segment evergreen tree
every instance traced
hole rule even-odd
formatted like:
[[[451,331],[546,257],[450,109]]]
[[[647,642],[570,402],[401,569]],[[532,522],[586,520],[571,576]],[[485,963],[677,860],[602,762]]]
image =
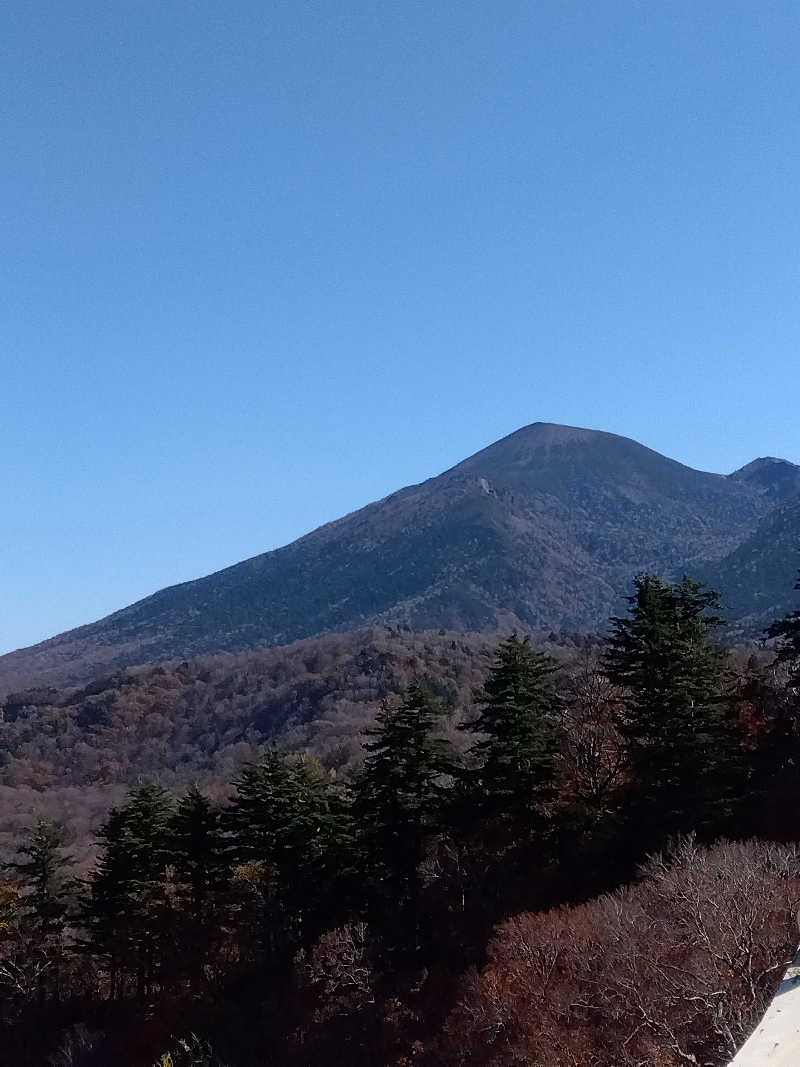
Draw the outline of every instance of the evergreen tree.
[[[27,837],[18,850],[19,859],[9,866],[21,879],[20,915],[30,951],[39,958],[39,995],[42,999],[48,991],[58,997],[64,950],[64,933],[74,896],[75,883],[69,872],[74,861],[64,853],[63,831],[54,824],[39,820],[28,832]]]
[[[222,827],[221,814],[197,788],[193,787],[180,800],[171,828],[171,859],[177,899],[181,911],[179,941],[181,958],[195,981],[201,970],[203,961],[211,952],[215,942],[224,934],[224,897],[230,878],[228,850]]]
[[[628,618],[614,618],[605,656],[605,669],[611,681],[624,689],[624,713],[619,725],[628,742],[634,815],[640,832],[646,835],[645,847],[652,847],[663,835],[691,829],[709,832],[729,813],[737,768],[737,739],[727,706],[726,652],[713,641],[712,632],[722,621],[713,613],[718,607],[720,595],[687,577],[673,586],[647,573],[635,578],[635,592],[628,599],[630,605]]]
[[[159,785],[145,783],[132,789],[123,808],[113,809],[99,834],[101,849],[95,869],[90,878],[90,897],[85,910],[84,920],[90,935],[89,948],[107,961],[112,998],[120,994],[120,980],[129,972],[135,976],[136,992],[140,999],[147,995],[152,984],[164,971],[172,950],[173,918],[168,881],[168,867],[171,861],[170,838],[175,809],[172,799]]]
[[[490,673],[479,696],[479,714],[461,727],[481,737],[469,750],[476,767],[474,781],[467,785],[480,814],[508,824],[515,834],[527,835],[536,830],[541,830],[546,802],[552,798],[555,772],[555,747],[552,718],[559,706],[554,679],[558,669],[552,658],[533,649],[527,636],[521,639],[515,632],[498,646]]]
[[[280,960],[296,945],[309,943],[338,912],[343,902],[336,890],[341,871],[346,862],[349,827],[344,805],[332,788],[321,766],[310,758],[288,759],[273,751],[268,752],[259,763],[246,766],[236,782],[236,794],[225,817],[232,837],[232,856],[237,868],[234,873],[254,883],[260,898],[262,946],[266,960]]]
[[[365,731],[367,755],[355,789],[354,812],[361,836],[368,878],[373,890],[374,902],[381,906],[387,904],[407,927],[410,938],[415,939],[419,930],[420,868],[426,841],[442,827],[444,784],[455,769],[453,752],[448,742],[436,736],[442,710],[427,689],[412,684],[400,706],[384,704],[376,719],[376,726]]]
[[[187,913],[199,924],[206,925],[214,908],[214,896],[224,889],[229,879],[228,849],[223,832],[221,814],[196,787],[192,787],[179,801],[171,829],[171,856],[177,893]]]
[[[64,854],[64,842],[63,831],[53,823],[40,820],[28,831],[27,838],[19,847],[18,854],[22,858],[11,864],[11,869],[21,876],[23,882],[22,911],[29,918],[29,926],[34,928],[38,936],[45,938],[59,936],[63,933],[74,885],[68,871],[74,861]]]
[[[109,976],[109,998],[113,1000],[119,995],[122,976],[130,957],[127,934],[128,902],[132,895],[133,875],[133,854],[127,839],[126,818],[122,810],[113,808],[98,833],[99,854],[94,869],[89,878],[89,897],[84,907],[83,922],[88,934],[87,948],[94,954],[105,961]]]

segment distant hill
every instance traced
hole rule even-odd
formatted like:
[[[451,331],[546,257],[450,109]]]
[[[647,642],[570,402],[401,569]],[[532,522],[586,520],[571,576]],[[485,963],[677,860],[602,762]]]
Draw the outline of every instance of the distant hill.
[[[537,422],[511,434],[435,478],[407,488],[318,529],[291,544],[194,581],[170,587],[101,620],[0,658],[0,692],[34,683],[69,685],[133,664],[283,644],[311,635],[377,623],[402,624],[418,629],[475,630],[514,625],[536,630],[597,628],[619,607],[635,572],[649,569],[671,578],[684,570],[716,576],[728,592],[734,621],[756,622],[791,603],[791,583],[783,584],[797,566],[792,498],[800,492],[800,468],[781,459],[759,459],[729,476],[698,472],[628,439],[608,433]],[[769,589],[761,590],[765,569],[747,564],[747,553],[775,549]]]
[[[0,864],[11,855],[23,829],[38,817],[57,820],[79,846],[82,863],[91,853],[92,836],[111,806],[119,802],[126,787],[144,778],[154,779],[177,791],[196,783],[220,800],[229,797],[232,780],[246,761],[256,759],[266,743],[275,743],[285,750],[312,752],[335,774],[351,774],[362,758],[362,729],[372,726],[380,701],[400,693],[413,681],[423,679],[448,709],[445,731],[457,746],[467,739],[455,726],[472,708],[472,691],[483,682],[495,635],[448,633],[412,633],[382,626],[305,639],[287,646],[121,670],[66,694],[47,687],[11,694],[0,705]],[[569,649],[548,647],[565,660]]]
[[[722,592],[725,615],[743,630],[762,627],[765,623],[792,610],[800,609],[800,594],[792,592],[800,565],[800,496],[793,496],[768,513],[752,534],[723,559],[699,569],[699,577]]]

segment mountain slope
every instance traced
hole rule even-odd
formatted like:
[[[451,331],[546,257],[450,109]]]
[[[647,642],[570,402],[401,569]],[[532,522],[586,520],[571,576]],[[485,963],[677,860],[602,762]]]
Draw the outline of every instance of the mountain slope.
[[[402,623],[418,628],[479,629],[508,623],[535,629],[597,627],[617,607],[635,572],[648,568],[670,576],[700,560],[708,567],[733,552],[774,508],[776,495],[761,469],[727,477],[695,471],[630,440],[606,433],[537,422],[504,438],[437,477],[406,488],[311,533],[293,543],[198,580],[165,589],[102,620],[0,658],[0,690],[35,681],[74,684],[110,668],[163,659],[278,644],[319,633],[376,622]]]
[[[785,460],[773,457],[761,457],[751,462],[729,476],[732,480],[736,480],[750,485],[775,501],[783,501],[800,493],[800,467]]]
[[[762,628],[771,621],[800,608],[800,595],[793,590],[800,562],[800,496],[795,496],[781,504],[764,518],[753,533],[728,555],[722,559],[698,569],[698,576],[722,592],[725,616],[746,628]]]

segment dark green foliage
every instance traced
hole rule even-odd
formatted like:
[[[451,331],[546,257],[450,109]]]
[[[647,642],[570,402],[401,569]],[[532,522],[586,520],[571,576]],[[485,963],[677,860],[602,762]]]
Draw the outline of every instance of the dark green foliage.
[[[479,714],[463,727],[481,737],[469,751],[476,768],[469,776],[473,782],[472,792],[477,801],[478,813],[491,818],[510,819],[519,832],[529,832],[540,820],[544,805],[552,796],[555,749],[552,718],[559,706],[553,679],[559,668],[550,657],[534,650],[528,637],[520,639],[516,632],[499,644],[493,665],[479,698]]]
[[[90,894],[84,919],[91,934],[90,949],[106,961],[112,992],[116,992],[120,981],[132,974],[135,978],[137,995],[144,996],[169,955],[173,918],[167,882],[167,870],[171,860],[170,838],[175,809],[172,799],[159,785],[145,783],[131,790],[123,807],[112,812],[98,835],[101,849],[96,868],[90,879]]]
[[[215,897],[225,889],[229,881],[228,849],[222,829],[220,811],[194,786],[179,801],[171,831],[171,856],[177,893],[186,910],[199,925],[206,926],[213,915]]]
[[[334,792],[322,767],[310,758],[285,758],[272,749],[259,763],[246,766],[236,782],[236,793],[225,816],[231,836],[232,859],[239,869],[240,880],[254,887],[260,897],[262,948],[267,957],[281,956],[292,947],[309,941],[326,921],[334,918],[342,902],[336,888],[346,877],[350,840],[349,822],[341,798]]]
[[[450,744],[437,735],[441,718],[441,708],[429,691],[418,685],[411,685],[400,705],[385,704],[377,715],[375,727],[366,731],[364,766],[357,782],[354,806],[355,819],[361,835],[365,864],[375,901],[408,914],[408,920],[416,930],[420,887],[419,869],[427,840],[441,828],[445,788],[455,769],[454,756]]]
[[[21,858],[9,866],[23,880],[22,911],[37,938],[44,940],[60,937],[63,931],[75,890],[75,885],[69,871],[74,861],[65,854],[63,831],[57,825],[40,820],[29,830],[27,838],[19,847],[18,854]]]
[[[181,968],[188,970],[195,984],[200,978],[204,962],[226,933],[226,893],[230,880],[228,849],[222,828],[220,811],[194,786],[180,800],[171,829],[171,859],[176,901],[179,911],[177,923],[177,959]]]
[[[640,830],[648,839],[694,827],[707,833],[719,826],[731,808],[737,768],[737,740],[726,701],[726,653],[714,641],[711,634],[720,621],[713,613],[719,604],[719,595],[687,577],[675,586],[648,574],[636,578],[628,618],[614,618],[604,665],[610,680],[624,690],[624,712],[619,725],[628,743],[634,814],[644,822]]]
[[[74,860],[64,852],[63,830],[54,824],[39,820],[30,830],[18,850],[18,859],[9,867],[20,879],[20,901],[18,921],[27,943],[28,966],[34,975],[39,1000],[60,997],[65,929],[75,902],[76,884],[70,872]]]

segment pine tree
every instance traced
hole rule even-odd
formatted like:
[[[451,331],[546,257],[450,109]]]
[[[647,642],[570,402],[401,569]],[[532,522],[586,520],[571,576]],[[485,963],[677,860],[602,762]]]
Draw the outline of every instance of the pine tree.
[[[39,961],[39,996],[43,999],[48,992],[57,997],[59,993],[64,949],[64,932],[74,899],[75,883],[69,872],[74,860],[64,853],[63,831],[54,824],[39,820],[28,832],[27,837],[18,850],[19,859],[9,866],[21,879],[20,915],[30,952],[35,954]]]
[[[693,829],[711,832],[729,812],[737,766],[737,737],[726,706],[726,652],[713,641],[712,632],[722,621],[715,615],[720,595],[687,577],[673,586],[649,574],[637,576],[627,618],[613,618],[604,664],[609,679],[624,690],[624,712],[620,725],[628,744],[632,784],[631,802],[639,833],[647,835],[646,847],[652,847],[663,835]]]
[[[123,975],[130,958],[127,930],[129,911],[128,904],[133,891],[133,853],[127,839],[126,817],[122,810],[113,807],[98,834],[99,854],[94,869],[89,878],[89,897],[84,907],[83,924],[88,933],[87,949],[105,962],[109,977],[109,996],[113,1001],[119,994]]]
[[[64,930],[74,885],[68,871],[74,861],[64,854],[64,832],[55,824],[40,820],[28,831],[27,838],[18,848],[18,856],[25,857],[9,865],[23,880],[22,912],[29,917],[29,923],[43,939],[60,935]]]
[[[367,755],[356,786],[354,813],[361,837],[368,878],[373,890],[373,901],[384,915],[387,904],[404,923],[409,937],[415,940],[419,930],[420,864],[423,858],[426,841],[442,827],[444,787],[454,771],[455,763],[451,745],[436,735],[440,723],[441,709],[429,691],[418,685],[412,685],[399,706],[384,704],[376,719],[376,726],[365,731]]]
[[[180,911],[179,954],[195,983],[201,972],[203,963],[220,937],[224,935],[225,915],[225,893],[230,880],[228,849],[222,826],[221,814],[197,788],[193,787],[180,800],[171,828],[171,859],[177,901]]]
[[[559,669],[552,658],[533,649],[527,636],[521,639],[515,632],[498,646],[490,673],[479,696],[479,714],[461,727],[481,737],[470,749],[470,757],[476,768],[468,787],[478,814],[507,824],[516,834],[527,835],[541,829],[547,801],[552,797],[555,772],[555,747],[552,718],[559,706],[554,677]]]
[[[111,998],[117,996],[126,973],[132,973],[135,978],[137,996],[142,999],[168,963],[172,948],[173,918],[168,881],[168,868],[171,859],[170,838],[175,809],[172,799],[159,785],[145,783],[130,790],[125,806],[113,810],[99,833],[100,855],[89,881],[90,897],[85,910],[84,921],[89,933],[89,948],[106,961],[110,977]]]
[[[192,787],[179,801],[171,829],[171,856],[177,893],[185,909],[195,922],[204,926],[208,921],[215,895],[224,889],[229,879],[228,851],[222,828],[221,814],[196,787]]]
[[[343,904],[336,889],[346,854],[349,828],[345,809],[319,764],[310,758],[289,759],[272,750],[259,763],[246,766],[235,783],[236,793],[226,814],[236,876],[247,879],[255,887],[260,898],[261,947],[266,961],[281,961],[295,946],[310,943]]]

